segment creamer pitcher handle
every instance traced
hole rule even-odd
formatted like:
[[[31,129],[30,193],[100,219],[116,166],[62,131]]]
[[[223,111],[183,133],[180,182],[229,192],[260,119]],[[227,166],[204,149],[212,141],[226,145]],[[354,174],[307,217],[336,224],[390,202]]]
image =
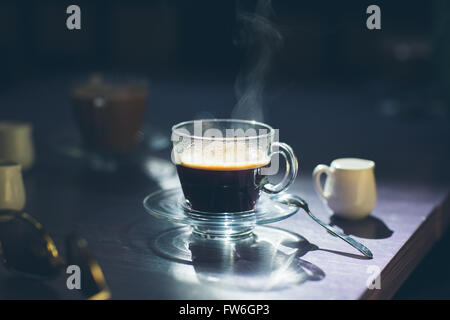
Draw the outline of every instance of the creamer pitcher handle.
[[[329,196],[330,195],[325,194],[320,181],[321,175],[324,173],[328,176],[333,174],[332,168],[331,170],[329,166],[322,164],[318,164],[313,171],[312,176],[313,176],[314,186],[318,194],[326,200],[328,200]]]

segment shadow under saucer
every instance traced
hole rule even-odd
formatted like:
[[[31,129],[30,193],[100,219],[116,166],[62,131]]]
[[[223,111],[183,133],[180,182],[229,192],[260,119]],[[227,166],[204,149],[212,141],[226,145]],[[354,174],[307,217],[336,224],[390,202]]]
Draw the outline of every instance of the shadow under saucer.
[[[158,235],[153,242],[153,249],[159,255],[170,260],[193,266],[196,280],[223,288],[239,288],[252,291],[263,290],[276,290],[300,284],[306,281],[317,281],[325,278],[325,273],[317,266],[300,258],[309,251],[317,248],[301,236],[278,228],[257,226],[250,237],[236,240],[216,240],[206,239],[193,235],[190,227],[172,228]]]
[[[335,213],[330,219],[330,225],[340,227],[344,233],[362,238],[371,239],[383,239],[388,238],[392,235],[394,231],[390,230],[389,228],[382,220],[371,215],[361,220],[350,220],[337,216]]]

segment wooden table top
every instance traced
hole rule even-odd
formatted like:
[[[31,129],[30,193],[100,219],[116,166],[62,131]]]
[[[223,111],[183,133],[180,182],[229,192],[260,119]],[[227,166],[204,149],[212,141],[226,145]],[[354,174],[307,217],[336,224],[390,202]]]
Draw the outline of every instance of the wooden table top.
[[[336,227],[353,236],[371,249],[374,255],[372,260],[366,259],[344,242],[330,235],[305,214],[301,212],[283,221],[256,230],[269,229],[268,239],[263,235],[256,246],[239,249],[245,253],[240,261],[222,259],[209,261],[200,259],[194,263],[182,263],[164,258],[152,249],[152,244],[161,234],[175,226],[152,217],[144,211],[141,204],[142,195],[112,200],[106,194],[88,195],[89,191],[68,190],[59,183],[49,188],[39,188],[46,176],[36,177],[26,177],[26,185],[30,200],[39,197],[53,197],[44,208],[58,213],[58,217],[37,216],[62,249],[64,237],[68,230],[73,230],[87,238],[91,248],[103,268],[114,298],[121,299],[137,298],[200,299],[357,299],[390,298],[430,248],[440,237],[448,225],[450,214],[450,198],[446,188],[438,186],[408,185],[378,181],[378,204],[371,216],[361,221],[351,222],[333,217],[314,192],[310,179],[303,177],[296,182],[290,191],[302,195],[310,204],[311,211],[324,220],[332,222]],[[65,289],[64,273],[58,279],[42,283],[33,281],[32,285],[0,269],[0,297],[5,298],[77,298],[76,294]],[[367,289],[369,276],[381,270],[381,289]],[[224,286],[222,282],[206,280],[211,275],[227,277],[228,282],[235,283],[236,287]],[[32,213],[42,209],[29,204],[27,212]],[[236,284],[248,281],[248,289]],[[230,266],[235,266],[237,270],[230,272]],[[83,203],[83,199],[88,199],[89,205]],[[256,274],[258,279],[250,281]],[[269,286],[265,281],[273,281]]]
[[[191,263],[170,260],[154,251],[153,243],[175,225],[149,216],[142,207],[142,200],[147,194],[160,188],[162,184],[151,180],[139,171],[132,170],[109,176],[98,175],[86,170],[82,161],[61,156],[48,144],[49,138],[60,135],[62,131],[55,132],[52,123],[60,117],[60,126],[70,123],[68,100],[62,88],[63,81],[57,79],[0,95],[10,108],[0,110],[0,117],[18,119],[22,116],[36,124],[37,156],[36,168],[24,174],[27,197],[26,211],[38,219],[52,236],[64,255],[64,237],[72,231],[85,237],[103,269],[114,299],[359,299],[390,298],[426,253],[447,228],[450,214],[448,172],[442,172],[443,179],[438,179],[438,163],[447,164],[449,152],[443,148],[449,132],[439,119],[422,123],[387,120],[382,123],[384,136],[369,119],[380,119],[366,116],[372,112],[342,107],[340,114],[344,117],[340,124],[333,123],[336,113],[331,113],[327,129],[313,138],[305,135],[318,125],[317,110],[331,111],[319,90],[314,107],[302,109],[301,114],[310,116],[313,122],[295,126],[295,106],[301,99],[292,92],[287,94],[290,98],[282,103],[292,115],[291,119],[276,113],[272,118],[275,125],[285,120],[281,139],[291,144],[300,156],[301,173],[290,191],[307,199],[313,213],[353,236],[372,250],[375,259],[367,260],[350,246],[329,234],[302,212],[266,228],[258,227],[259,240],[251,245],[243,244],[238,251],[240,258],[228,260],[221,256],[208,255],[212,251],[196,252],[197,260]],[[311,175],[312,165],[342,156],[342,152],[336,152],[338,137],[342,139],[341,150],[354,147],[353,155],[371,158],[378,162],[376,171],[378,194],[377,207],[369,218],[356,222],[343,221],[332,216],[313,190]],[[0,267],[0,298],[80,298],[79,293],[66,290],[64,273],[54,280],[45,282],[20,278]],[[207,92],[218,101],[227,101],[230,91],[200,86],[187,88],[170,85],[155,87],[154,107],[164,111],[163,105],[175,105],[184,101],[191,101]],[[364,120],[368,130],[356,123],[356,130],[362,130],[372,147],[361,141],[347,138],[351,131],[340,133],[336,128],[348,128],[347,116],[352,114]],[[164,132],[179,117],[187,119],[188,110],[173,117],[169,112],[156,115],[167,125],[160,125]],[[377,270],[381,271],[381,289],[367,289],[368,278]],[[336,98],[329,93],[327,100],[343,106],[355,100],[353,96]],[[406,148],[402,143],[412,136],[416,137],[413,148]],[[47,116],[25,105],[37,103]],[[169,159],[167,150],[156,155],[163,159]],[[407,165],[401,165],[405,157],[413,160]],[[327,145],[322,147],[326,135],[331,138]],[[411,159],[416,152],[420,157]],[[167,180],[166,187],[173,181]]]

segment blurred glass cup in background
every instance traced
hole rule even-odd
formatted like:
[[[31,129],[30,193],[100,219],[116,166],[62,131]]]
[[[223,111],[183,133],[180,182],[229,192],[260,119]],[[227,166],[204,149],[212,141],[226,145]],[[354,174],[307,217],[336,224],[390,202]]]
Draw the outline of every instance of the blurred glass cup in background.
[[[18,211],[23,209],[25,205],[25,192],[20,165],[14,162],[0,161],[0,210],[16,210]]]
[[[23,170],[27,170],[33,165],[35,156],[34,153],[34,146],[32,134],[32,125],[27,123],[4,121],[0,123],[0,161],[8,161],[20,164]]]
[[[140,134],[144,121],[149,92],[148,82],[144,80],[135,78],[105,76],[96,73],[86,80],[71,87],[71,94],[74,116],[81,134],[83,147],[99,161],[100,166],[106,166],[118,156],[126,155],[134,151],[139,141]]]

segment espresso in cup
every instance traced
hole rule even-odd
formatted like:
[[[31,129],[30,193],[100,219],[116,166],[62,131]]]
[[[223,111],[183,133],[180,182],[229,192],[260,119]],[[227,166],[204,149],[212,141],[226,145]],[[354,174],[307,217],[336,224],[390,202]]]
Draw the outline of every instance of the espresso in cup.
[[[207,212],[240,212],[253,210],[260,195],[262,178],[261,169],[269,164],[270,158],[261,151],[256,148],[247,147],[244,142],[229,143],[227,154],[211,151],[212,145],[200,151],[186,149],[181,155],[181,160],[177,167],[178,174],[186,199],[188,199],[189,205],[197,210]],[[220,146],[215,146],[217,150]]]
[[[187,208],[192,210],[207,213],[235,213],[253,211],[262,192],[273,194],[285,191],[293,182],[297,174],[297,160],[291,148],[287,145],[274,140],[275,134],[274,129],[265,124],[253,121],[229,119],[211,119],[182,122],[172,128],[172,138],[173,144],[172,159],[176,166]],[[274,186],[267,181],[266,176],[278,173],[271,165],[279,161],[272,161],[272,157],[282,155],[286,160],[286,174],[282,181]]]

